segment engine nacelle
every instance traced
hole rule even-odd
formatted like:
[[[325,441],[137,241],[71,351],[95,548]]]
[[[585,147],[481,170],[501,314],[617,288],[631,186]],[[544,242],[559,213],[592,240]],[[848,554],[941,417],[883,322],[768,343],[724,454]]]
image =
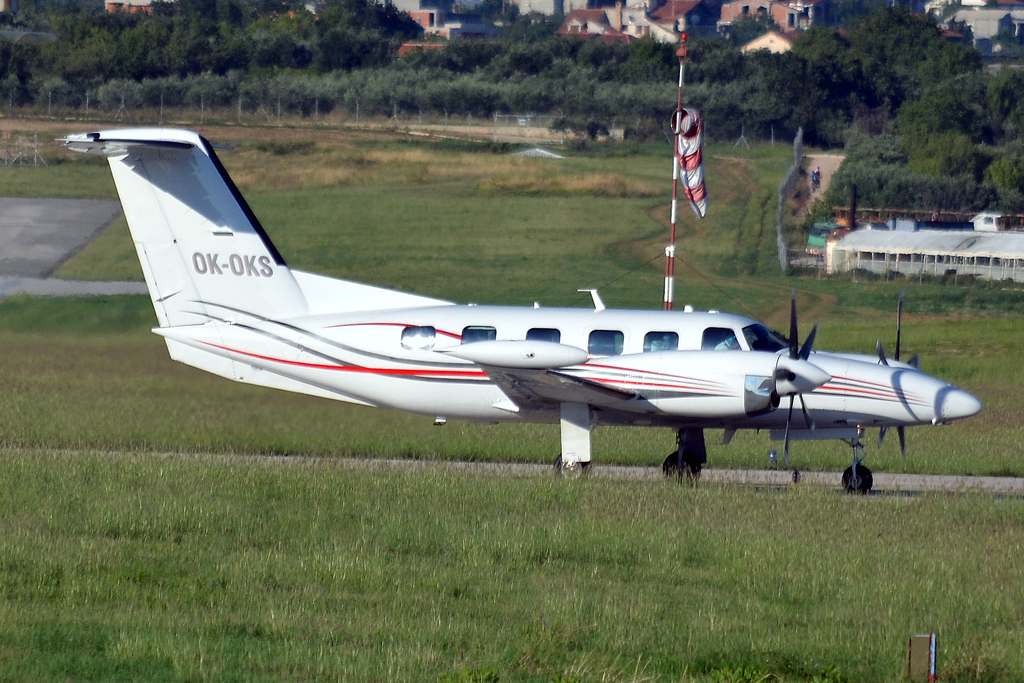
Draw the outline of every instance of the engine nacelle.
[[[613,366],[611,359],[599,361],[606,370],[590,375],[591,379],[613,381],[621,388],[628,388],[663,412],[684,417],[721,419],[750,417],[770,412],[779,406],[781,396],[808,391],[827,382],[831,377],[812,363],[766,352],[726,351],[670,351],[615,357]]]

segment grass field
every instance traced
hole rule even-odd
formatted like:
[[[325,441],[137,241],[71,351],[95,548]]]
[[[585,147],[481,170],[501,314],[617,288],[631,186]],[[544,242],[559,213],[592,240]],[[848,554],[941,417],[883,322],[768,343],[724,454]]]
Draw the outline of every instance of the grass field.
[[[0,679],[9,680],[687,681],[897,681],[908,633],[937,630],[945,681],[1020,680],[1023,577],[1020,561],[1024,502],[983,497],[854,498],[813,490],[778,492],[594,480],[582,482],[344,466],[334,463],[5,450],[0,465],[6,493],[0,499]]]
[[[550,462],[558,448],[557,427],[432,425],[427,419],[235,384],[169,361],[146,296],[43,300],[14,296],[0,304],[0,673],[0,680],[710,681],[897,681],[909,634],[938,630],[943,681],[1012,681],[1024,678],[1021,563],[1024,501],[976,496],[856,499],[820,490],[762,491],[594,480],[575,482],[354,466],[332,456]],[[488,144],[430,143],[320,131],[215,128],[203,134],[235,147],[221,156],[291,266],[460,301],[590,306],[576,288],[597,286],[612,306],[659,308],[667,218],[668,165],[660,148],[598,147],[563,162],[510,158]],[[820,319],[819,348],[871,352],[878,337],[892,350],[897,292],[908,288],[903,352],[923,354],[922,368],[973,392],[987,404],[981,416],[948,427],[911,429],[905,464],[892,437],[866,461],[874,470],[1024,476],[1021,404],[1024,290],[996,285],[797,279],[774,274],[774,189],[791,156],[783,147],[708,150],[712,211],[704,223],[683,210],[677,302],[749,314],[785,329],[790,288],[797,288],[804,335]],[[75,157],[46,169],[0,169],[0,194],[111,197],[114,189],[104,164]],[[62,267],[58,276],[90,279],[142,279],[123,220]],[[657,465],[673,445],[669,430],[601,428],[595,431],[595,461]],[[769,445],[766,435],[741,434],[726,448],[710,433],[709,456],[712,466],[761,467]],[[803,469],[840,469],[848,465],[848,446],[811,442],[793,446],[794,464]],[[270,454],[317,456],[323,460],[247,458]]]

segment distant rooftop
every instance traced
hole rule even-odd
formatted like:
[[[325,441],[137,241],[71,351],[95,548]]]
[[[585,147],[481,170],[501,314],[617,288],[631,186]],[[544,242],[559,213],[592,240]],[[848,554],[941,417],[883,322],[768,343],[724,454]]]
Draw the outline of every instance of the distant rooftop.
[[[1002,232],[992,233],[969,231],[932,231],[902,232],[883,230],[857,230],[846,235],[839,243],[839,248],[895,253],[952,254],[964,256],[991,256],[1007,258],[1021,258],[1024,254],[1024,233],[1014,232]]]

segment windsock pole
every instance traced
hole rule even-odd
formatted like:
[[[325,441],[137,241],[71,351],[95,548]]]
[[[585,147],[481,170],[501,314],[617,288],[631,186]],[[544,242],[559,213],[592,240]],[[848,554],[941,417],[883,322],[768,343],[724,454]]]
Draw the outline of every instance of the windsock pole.
[[[679,61],[679,70],[677,108],[672,119],[672,126],[676,134],[673,144],[673,187],[670,220],[671,224],[670,245],[665,249],[666,261],[666,269],[664,289],[664,310],[671,311],[673,307],[674,289],[674,268],[676,248],[676,237],[678,206],[678,188],[680,176],[679,139],[683,115],[682,106],[682,95],[684,80],[684,65],[687,54],[686,43],[686,33],[681,35],[681,44],[676,54]]]

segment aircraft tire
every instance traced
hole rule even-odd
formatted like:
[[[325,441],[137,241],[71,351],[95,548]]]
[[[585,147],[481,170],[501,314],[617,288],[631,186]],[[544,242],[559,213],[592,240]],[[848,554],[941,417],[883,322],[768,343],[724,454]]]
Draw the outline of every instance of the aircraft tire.
[[[854,480],[852,465],[843,472],[842,479],[842,484],[845,491],[849,493],[867,494],[873,488],[873,477],[870,469],[862,465],[857,465],[857,473],[859,481]]]
[[[702,463],[696,462],[696,458],[690,457],[688,453],[684,452],[682,462],[682,469],[679,468],[679,463],[678,452],[673,452],[668,455],[663,463],[662,468],[663,472],[666,477],[671,477],[676,476],[682,481],[684,480],[694,482],[699,479],[700,474],[702,467]]]
[[[567,478],[580,478],[589,472],[591,462],[574,462],[563,465],[561,453],[554,460],[554,466],[556,475],[563,476]]]

